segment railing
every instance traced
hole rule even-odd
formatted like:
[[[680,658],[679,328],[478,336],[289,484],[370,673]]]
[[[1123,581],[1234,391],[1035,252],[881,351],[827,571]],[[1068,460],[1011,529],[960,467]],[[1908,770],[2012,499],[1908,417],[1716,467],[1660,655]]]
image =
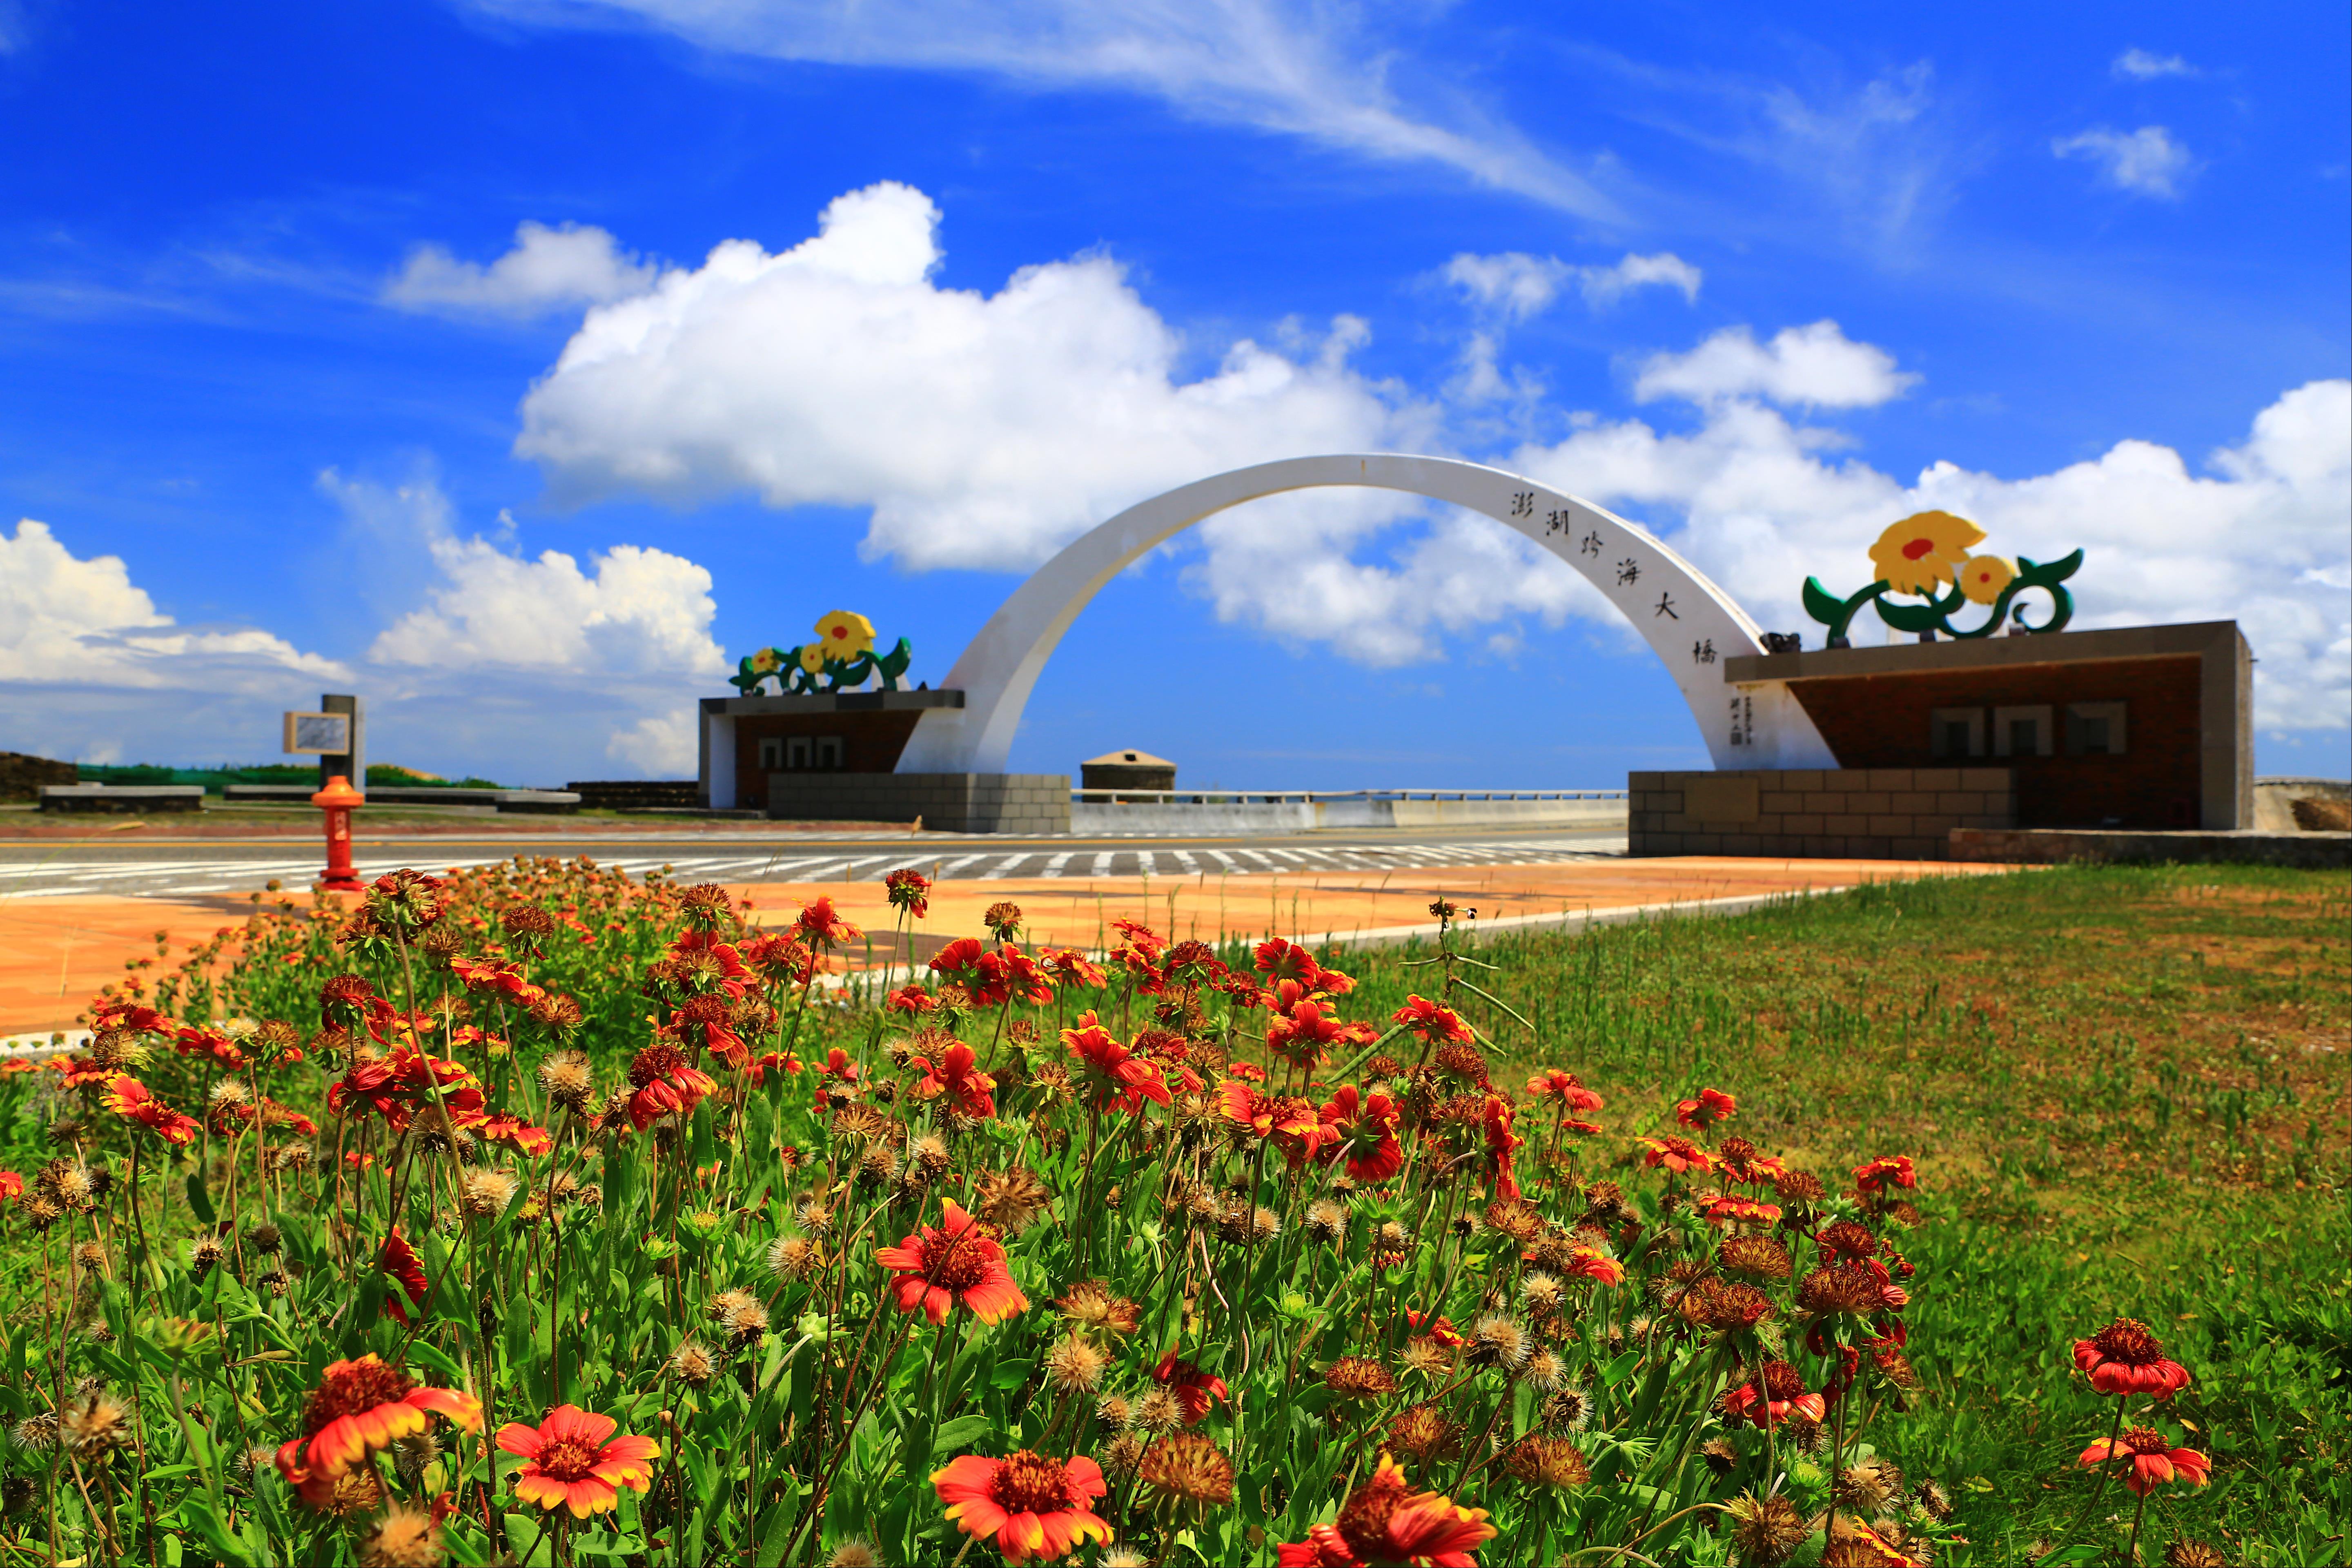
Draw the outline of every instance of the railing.
[[[1630,798],[1628,790],[1466,790],[1405,788],[1328,791],[1181,790],[1156,791],[1123,788],[1124,787],[1073,787],[1073,802],[1086,804],[1193,805],[1271,805],[1389,800],[1475,801],[1619,801]]]

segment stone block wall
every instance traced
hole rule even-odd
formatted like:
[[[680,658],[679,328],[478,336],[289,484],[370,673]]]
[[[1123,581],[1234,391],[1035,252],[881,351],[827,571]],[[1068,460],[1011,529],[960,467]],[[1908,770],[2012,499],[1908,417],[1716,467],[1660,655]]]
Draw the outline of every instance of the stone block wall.
[[[1071,787],[1067,774],[776,773],[767,775],[767,812],[770,818],[784,820],[910,822],[919,816],[927,830],[1034,835],[1067,834],[1070,830]]]
[[[2006,828],[2015,826],[2015,780],[2010,767],[1940,767],[1676,773],[1640,772],[1630,773],[1629,852],[1635,856],[1695,855],[1854,858],[1941,859],[1949,858],[1948,838],[1953,828]]]

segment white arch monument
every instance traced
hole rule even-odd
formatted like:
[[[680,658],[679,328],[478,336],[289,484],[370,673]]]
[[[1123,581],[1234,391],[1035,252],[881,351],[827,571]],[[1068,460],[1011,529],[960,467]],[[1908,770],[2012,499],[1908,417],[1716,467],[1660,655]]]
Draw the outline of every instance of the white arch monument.
[[[1522,533],[1572,564],[1626,616],[1669,670],[1688,704],[1717,768],[1835,768],[1829,746],[1783,682],[1727,685],[1722,660],[1765,651],[1758,624],[1729,595],[1641,526],[1523,476],[1459,459],[1394,454],[1304,457],[1237,469],[1165,492],[1125,510],[1072,542],[1016,589],[967,647],[940,686],[963,691],[964,706],[925,710],[897,764],[899,773],[1002,773],[1025,703],[1057,643],[1093,597],[1120,571],[1176,533],[1225,509],[1274,494],[1315,488],[1362,486],[1414,494],[1483,513]]]

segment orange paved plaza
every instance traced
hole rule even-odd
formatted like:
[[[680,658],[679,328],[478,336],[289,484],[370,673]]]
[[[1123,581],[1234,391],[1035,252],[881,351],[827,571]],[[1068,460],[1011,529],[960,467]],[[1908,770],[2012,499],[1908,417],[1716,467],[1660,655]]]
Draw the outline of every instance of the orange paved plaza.
[[[1112,920],[1137,919],[1172,939],[1277,935],[1324,941],[1391,937],[1432,924],[1427,906],[1438,897],[1477,910],[1480,928],[1635,909],[1664,909],[1918,877],[2014,871],[2014,868],[1942,862],[1664,858],[1531,865],[1412,867],[1379,874],[1342,871],[1217,877],[952,880],[939,884],[915,944],[921,954],[957,936],[982,933],[982,911],[1003,899],[1021,905],[1031,942],[1094,948]],[[68,1028],[99,986],[122,975],[126,961],[155,954],[157,932],[167,933],[174,956],[241,920],[255,907],[243,898],[181,899],[81,895],[0,900],[0,1037]],[[754,919],[766,922],[790,919],[810,898],[831,896],[845,917],[886,940],[893,922],[878,882],[763,883],[731,888],[755,902]]]

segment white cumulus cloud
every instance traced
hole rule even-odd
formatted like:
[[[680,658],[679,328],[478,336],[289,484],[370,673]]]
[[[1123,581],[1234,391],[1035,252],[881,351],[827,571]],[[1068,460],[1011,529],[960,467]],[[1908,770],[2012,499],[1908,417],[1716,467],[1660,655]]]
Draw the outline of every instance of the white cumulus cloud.
[[[1662,353],[1650,358],[1640,370],[1633,388],[1636,398],[1643,402],[1670,397],[1705,403],[1737,397],[1756,397],[1784,405],[1842,408],[1874,406],[1899,396],[1919,377],[1897,370],[1893,356],[1874,345],[1848,339],[1836,321],[1825,320],[1806,326],[1785,328],[1762,344],[1746,325],[1717,331],[1687,353]]]
[[[2052,149],[2056,157],[2084,160],[2096,165],[2102,178],[2112,186],[2133,194],[2176,200],[2194,165],[2189,153],[2162,126],[2149,125],[2126,132],[2102,126],[2053,141]]]
[[[2120,79],[2147,80],[2171,76],[2188,77],[2198,74],[2197,69],[2179,55],[2159,55],[2136,47],[2126,49],[2112,64],[2113,74]]]
[[[1613,304],[1633,290],[1654,285],[1680,290],[1687,302],[1696,300],[1704,276],[1699,268],[1667,252],[1646,256],[1630,253],[1611,265],[1572,265],[1554,257],[1538,257],[1521,251],[1483,255],[1465,252],[1452,258],[1439,274],[1475,304],[1511,321],[1525,320],[1547,309],[1564,289],[1573,287],[1595,309]]]
[[[838,198],[824,211],[817,236],[775,254],[747,239],[719,245],[701,267],[667,269],[646,291],[591,310],[557,363],[526,397],[516,452],[541,464],[557,498],[575,502],[630,492],[685,504],[750,489],[776,508],[814,503],[872,507],[866,549],[911,565],[1007,568],[1034,563],[1088,526],[1158,490],[1255,460],[1419,441],[1428,434],[1427,412],[1349,365],[1366,329],[1345,317],[1307,350],[1286,353],[1245,339],[1229,346],[1211,374],[1182,379],[1181,336],[1137,296],[1116,262],[1098,255],[1024,268],[994,294],[939,287],[938,209],[920,191],[887,182]]]
[[[1825,456],[1842,438],[1747,398],[1706,404],[1696,430],[1666,433],[1641,421],[1592,422],[1555,445],[1523,447],[1509,464],[1572,493],[1642,515],[1769,626],[1819,634],[1799,608],[1798,585],[1814,573],[1832,585],[1860,586],[1868,544],[1886,524],[1917,510],[1944,509],[1972,519],[1989,531],[1985,551],[2051,561],[2081,546],[2086,562],[2072,582],[2079,627],[2238,619],[2256,654],[2257,721],[2267,729],[2342,729],[2352,721],[2352,615],[2340,584],[2352,571],[2352,382],[2325,380],[2291,390],[2256,416],[2245,442],[2218,451],[2199,473],[2173,447],[2135,439],[2049,474],[2011,479],[1937,461],[1907,484],[1859,460]]]
[[[487,266],[457,258],[443,246],[425,243],[411,249],[401,270],[383,287],[384,300],[401,307],[526,317],[611,300],[641,290],[652,280],[655,268],[620,251],[612,235],[599,226],[568,225],[552,227],[527,220],[519,225],[513,247]]]

